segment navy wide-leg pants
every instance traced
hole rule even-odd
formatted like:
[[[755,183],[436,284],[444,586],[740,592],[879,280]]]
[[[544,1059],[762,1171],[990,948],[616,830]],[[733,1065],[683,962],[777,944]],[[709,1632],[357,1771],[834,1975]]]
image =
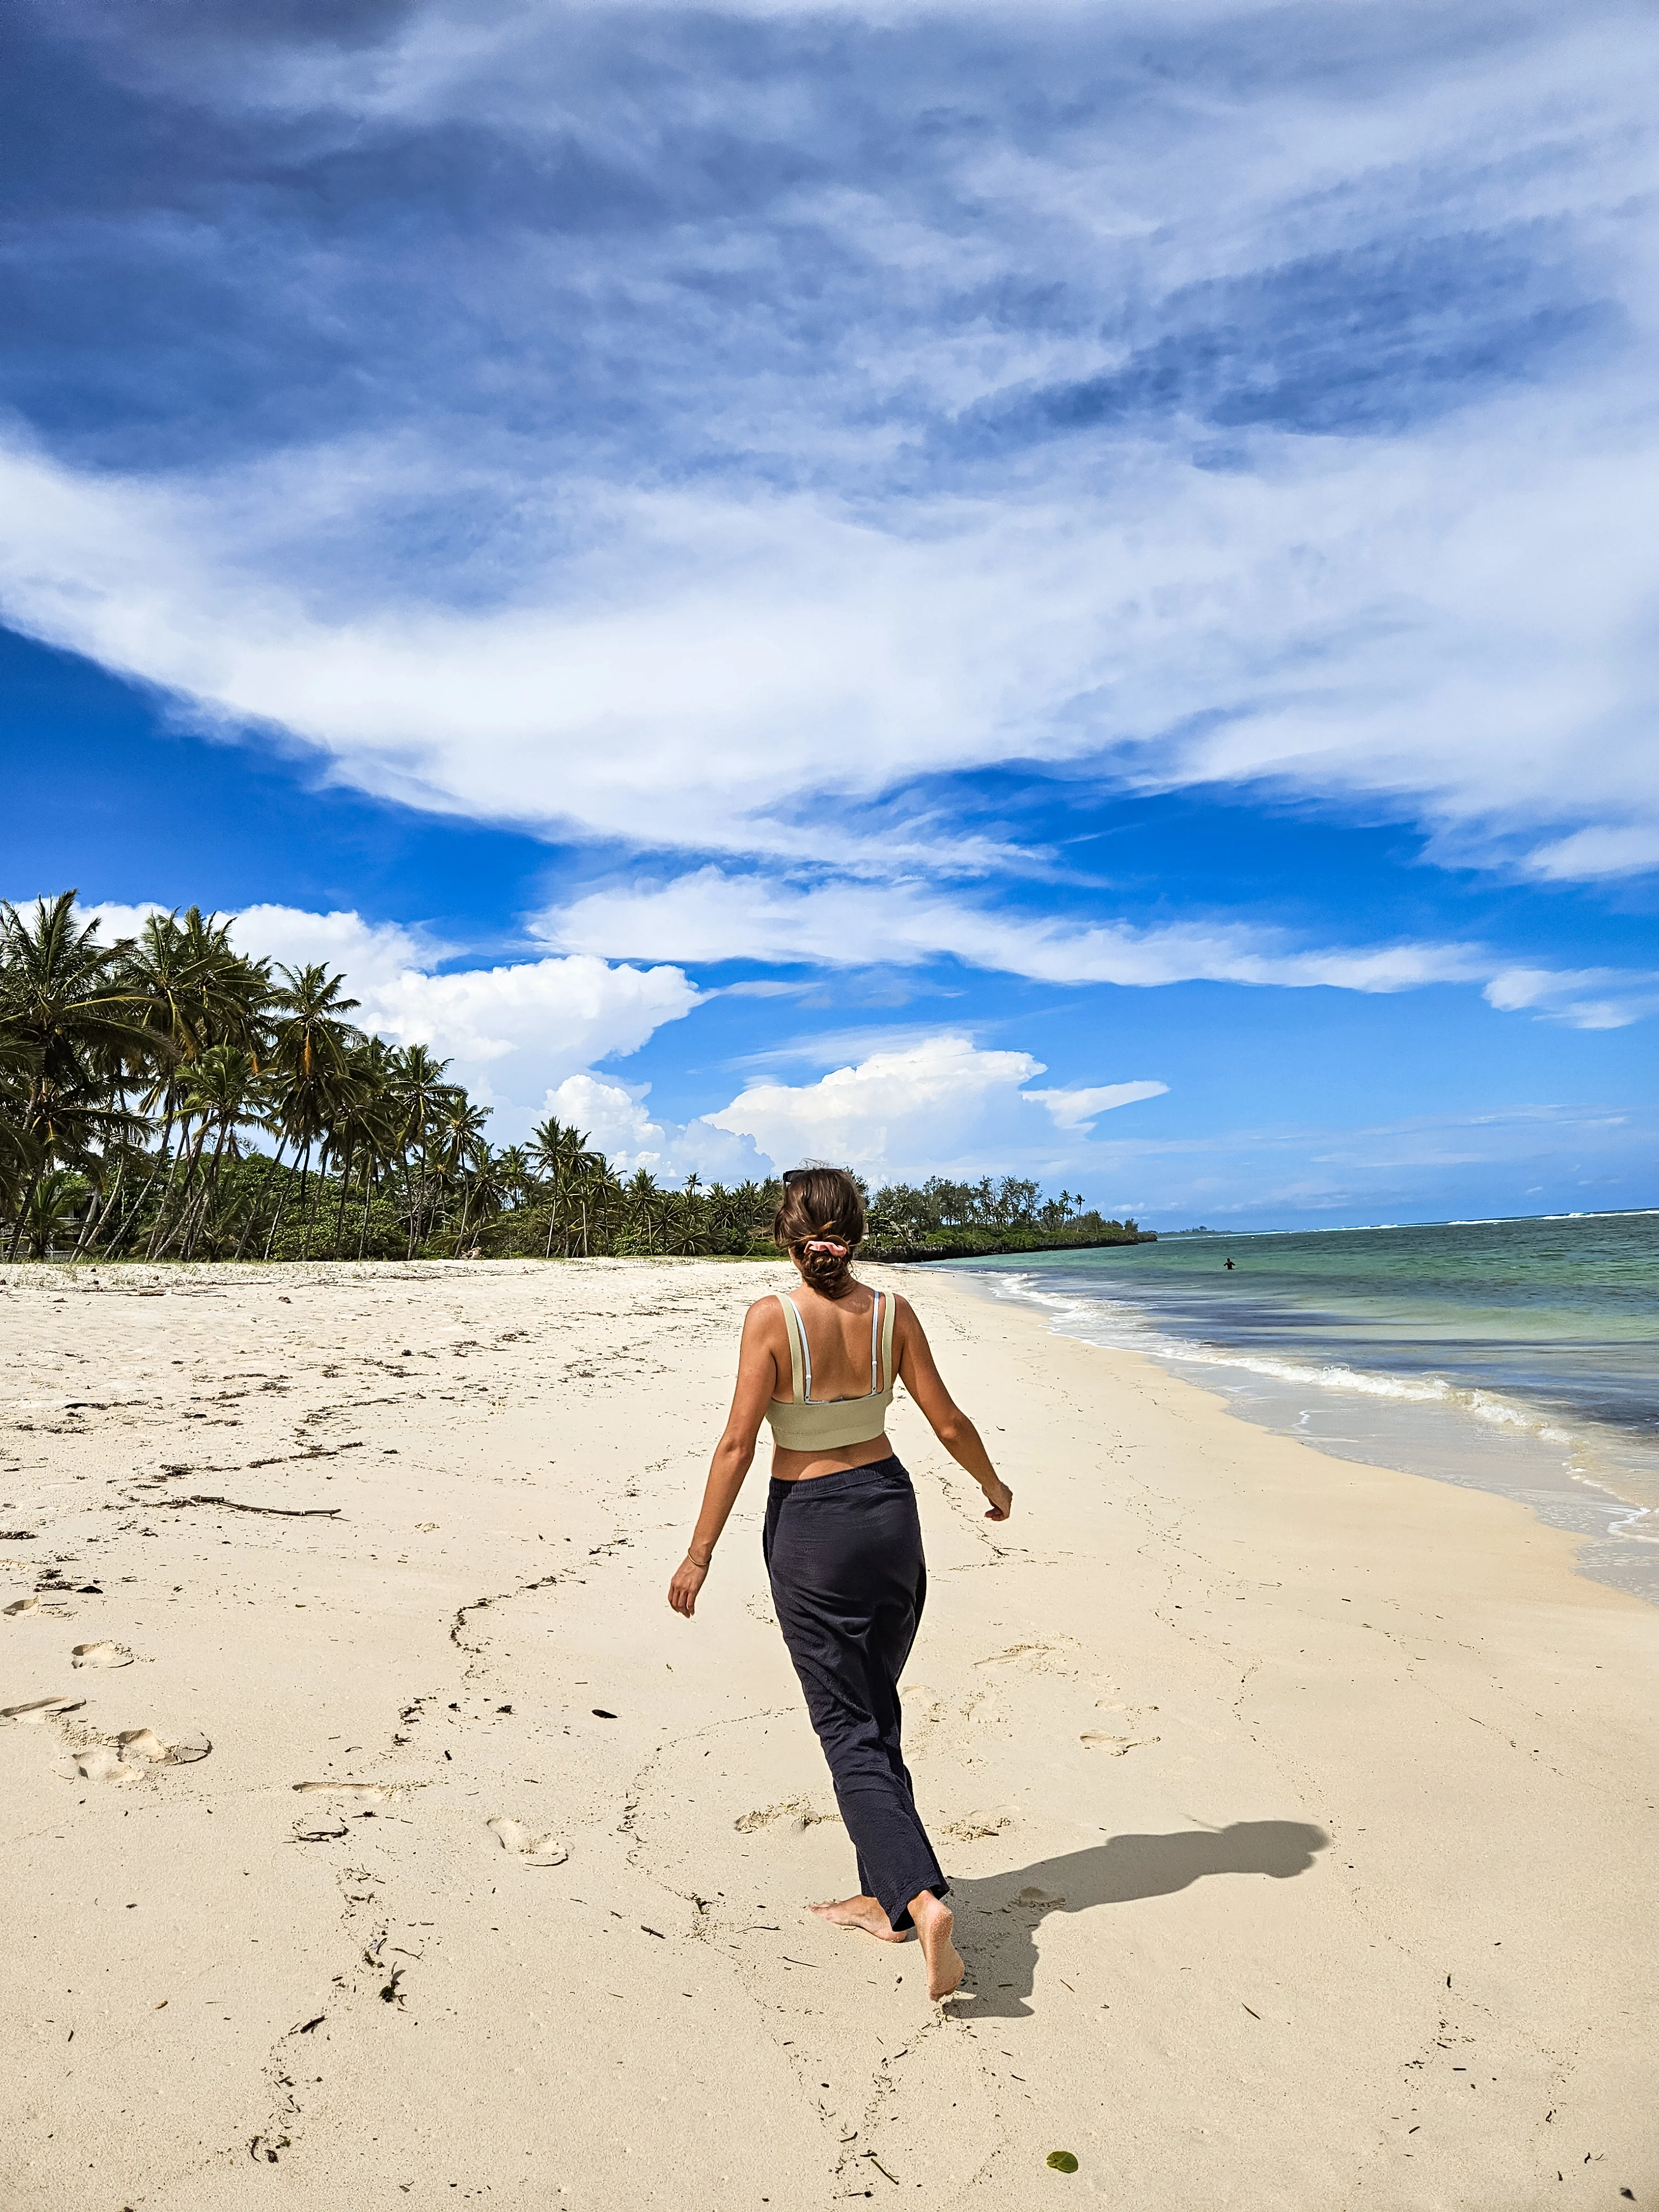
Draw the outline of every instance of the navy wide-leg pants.
[[[910,1926],[909,1900],[925,1890],[943,1897],[948,1887],[915,1806],[910,1778],[902,1759],[898,1680],[916,1634],[926,1595],[926,1571],[916,1504],[909,1477],[896,1456],[874,1464],[769,1486],[763,1544],[776,1613],[828,1763],[841,1814],[857,1854],[860,1891],[878,1899],[896,1930]]]

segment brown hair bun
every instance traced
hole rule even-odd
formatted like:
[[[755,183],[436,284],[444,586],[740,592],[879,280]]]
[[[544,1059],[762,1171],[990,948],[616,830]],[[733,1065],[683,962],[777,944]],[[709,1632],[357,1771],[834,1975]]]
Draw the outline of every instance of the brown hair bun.
[[[863,1204],[858,1184],[844,1170],[817,1166],[791,1170],[783,1179],[783,1196],[773,1224],[774,1242],[794,1256],[807,1283],[823,1296],[836,1300],[848,1294],[854,1284],[849,1264],[866,1228]],[[814,1244],[834,1246],[839,1249],[809,1249]]]

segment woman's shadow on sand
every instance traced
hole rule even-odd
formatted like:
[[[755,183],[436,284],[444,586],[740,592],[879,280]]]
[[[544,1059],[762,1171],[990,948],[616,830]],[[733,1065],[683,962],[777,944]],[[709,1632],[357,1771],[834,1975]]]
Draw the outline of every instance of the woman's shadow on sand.
[[[951,1880],[951,1896],[960,1936],[974,1961],[968,2018],[1029,2016],[1036,1961],[1036,1929],[1049,1913],[1082,1911],[1176,1893],[1207,1876],[1237,1873],[1285,1880],[1310,1870],[1330,1838],[1314,1825],[1288,1821],[1249,1821],[1216,1830],[1188,1830],[1169,1834],[1120,1834],[1097,1845],[982,1880]]]

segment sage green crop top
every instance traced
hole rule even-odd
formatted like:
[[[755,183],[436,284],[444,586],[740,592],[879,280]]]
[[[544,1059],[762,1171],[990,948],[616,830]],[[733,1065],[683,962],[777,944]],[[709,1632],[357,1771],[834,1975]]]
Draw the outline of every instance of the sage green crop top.
[[[804,1324],[792,1297],[779,1293],[790,1346],[793,1394],[791,1400],[769,1400],[766,1413],[777,1446],[799,1451],[835,1448],[873,1441],[884,1433],[895,1383],[893,1353],[895,1303],[890,1293],[877,1292],[872,1307],[871,1347],[871,1392],[854,1399],[812,1400],[810,1352]]]

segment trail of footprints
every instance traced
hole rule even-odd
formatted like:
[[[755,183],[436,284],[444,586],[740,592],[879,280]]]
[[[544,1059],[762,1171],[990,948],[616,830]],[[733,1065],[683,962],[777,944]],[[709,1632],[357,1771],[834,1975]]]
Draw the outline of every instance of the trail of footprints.
[[[63,1754],[51,1770],[62,1778],[118,1782],[137,1781],[162,1768],[194,1764],[209,1755],[213,1747],[206,1736],[191,1734],[168,1744],[149,1725],[127,1729],[112,1736],[97,1732],[75,1717],[84,1707],[84,1701],[58,1695],[0,1709],[0,1721],[26,1724],[55,1723],[65,1748]]]
[[[209,1756],[213,1746],[205,1735],[191,1734],[167,1742],[149,1724],[128,1729],[112,1735],[95,1729],[81,1716],[87,1700],[59,1693],[0,1708],[0,1723],[55,1727],[64,1752],[53,1764],[52,1771],[63,1779],[122,1783],[142,1780],[163,1769],[194,1764]],[[127,1647],[113,1641],[100,1640],[73,1646],[69,1662],[73,1668],[121,1669],[134,1663],[135,1654]],[[40,1611],[39,1598],[19,1601],[4,1608],[9,1616]]]

